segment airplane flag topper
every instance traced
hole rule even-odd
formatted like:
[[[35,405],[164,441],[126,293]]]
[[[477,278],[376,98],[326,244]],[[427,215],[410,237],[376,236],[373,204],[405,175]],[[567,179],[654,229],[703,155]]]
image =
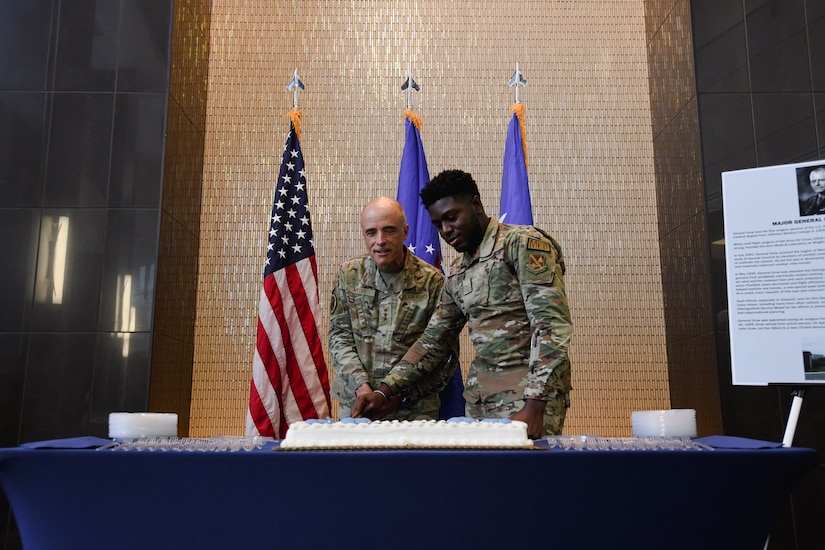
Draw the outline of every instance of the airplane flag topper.
[[[516,62],[516,69],[514,73],[510,79],[509,78],[508,85],[511,87],[515,86],[515,103],[520,103],[519,92],[519,88],[523,86],[527,86],[527,80],[522,74],[519,68],[519,64]]]
[[[412,109],[412,91],[420,91],[419,85],[413,80],[412,74],[410,70],[407,71],[407,76],[404,82],[401,87],[401,91],[406,90],[407,92],[407,109]],[[420,124],[416,126],[420,128]]]
[[[302,80],[299,79],[297,68],[296,68],[293,75],[292,79],[286,87],[287,91],[293,91],[293,107],[296,111],[298,108],[298,98],[299,90],[305,90],[305,85]]]

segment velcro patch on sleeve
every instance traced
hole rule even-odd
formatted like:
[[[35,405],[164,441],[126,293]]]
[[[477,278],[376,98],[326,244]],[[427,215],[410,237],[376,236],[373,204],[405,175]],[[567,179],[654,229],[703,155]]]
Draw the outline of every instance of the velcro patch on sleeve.
[[[535,274],[543,272],[547,267],[547,258],[542,254],[534,253],[529,255],[529,258],[526,267],[529,271]]]
[[[537,250],[547,252],[551,250],[550,244],[541,240],[529,238],[528,240],[527,247],[528,250]]]

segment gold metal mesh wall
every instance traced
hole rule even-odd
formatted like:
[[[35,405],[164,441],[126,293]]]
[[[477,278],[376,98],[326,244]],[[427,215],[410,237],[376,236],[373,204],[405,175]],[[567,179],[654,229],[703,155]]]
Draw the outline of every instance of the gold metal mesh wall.
[[[711,290],[711,259],[709,255],[706,205],[702,169],[697,102],[694,75],[690,6],[690,0],[644,0],[647,17],[648,53],[654,155],[658,197],[658,213],[664,302],[668,305],[665,314],[671,406],[675,408],[694,408],[697,412],[698,435],[723,433],[719,378],[714,331]]]
[[[631,410],[669,407],[648,83],[644,10],[642,0],[526,0],[521,2],[432,0],[376,2],[214,0],[211,14],[209,82],[206,127],[199,278],[190,435],[242,434],[248,397],[263,259],[273,194],[293,96],[285,88],[296,66],[308,89],[299,96],[303,117],[302,139],[318,257],[322,304],[327,304],[336,269],[343,260],[362,251],[357,219],[365,202],[378,195],[395,196],[404,135],[402,117],[407,95],[399,89],[409,68],[421,87],[412,105],[424,122],[422,136],[431,175],[449,167],[470,171],[479,184],[488,213],[497,214],[505,136],[515,92],[506,85],[518,62],[529,84],[520,94],[525,107],[530,184],[536,224],[552,233],[563,245],[568,264],[567,285],[576,332],[571,350],[574,390],[565,433],[629,435]],[[473,351],[464,334],[462,364],[468,367]],[[454,251],[442,244],[448,262]]]
[[[157,279],[155,298],[156,305],[152,337],[152,358],[148,410],[178,413],[178,432],[185,436],[189,430],[197,295],[197,284],[192,275],[198,268],[200,209],[204,146],[208,59],[208,6],[198,0],[182,0],[174,3],[174,23],[172,37],[170,86],[168,101]]]

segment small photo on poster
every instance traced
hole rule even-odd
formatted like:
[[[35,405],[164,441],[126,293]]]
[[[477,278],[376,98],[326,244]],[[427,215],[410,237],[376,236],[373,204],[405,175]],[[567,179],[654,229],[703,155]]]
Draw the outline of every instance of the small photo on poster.
[[[825,164],[822,165],[801,167],[796,169],[800,206],[800,216],[808,216],[825,214]]]
[[[803,347],[803,361],[805,377],[805,381],[814,381],[821,382],[825,381],[825,341],[820,340],[804,342]]]

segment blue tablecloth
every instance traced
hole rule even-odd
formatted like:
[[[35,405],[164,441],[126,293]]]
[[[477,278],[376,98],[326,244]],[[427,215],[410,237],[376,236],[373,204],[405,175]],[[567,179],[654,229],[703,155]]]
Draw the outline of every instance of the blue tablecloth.
[[[70,548],[344,548],[371,547],[384,549],[549,547],[566,549],[609,548],[689,548],[760,549],[791,489],[820,462],[815,450],[797,448],[697,451],[428,451],[302,452],[267,449],[249,452],[177,452],[100,450],[54,450],[0,449],[0,482],[10,502],[27,550]]]

